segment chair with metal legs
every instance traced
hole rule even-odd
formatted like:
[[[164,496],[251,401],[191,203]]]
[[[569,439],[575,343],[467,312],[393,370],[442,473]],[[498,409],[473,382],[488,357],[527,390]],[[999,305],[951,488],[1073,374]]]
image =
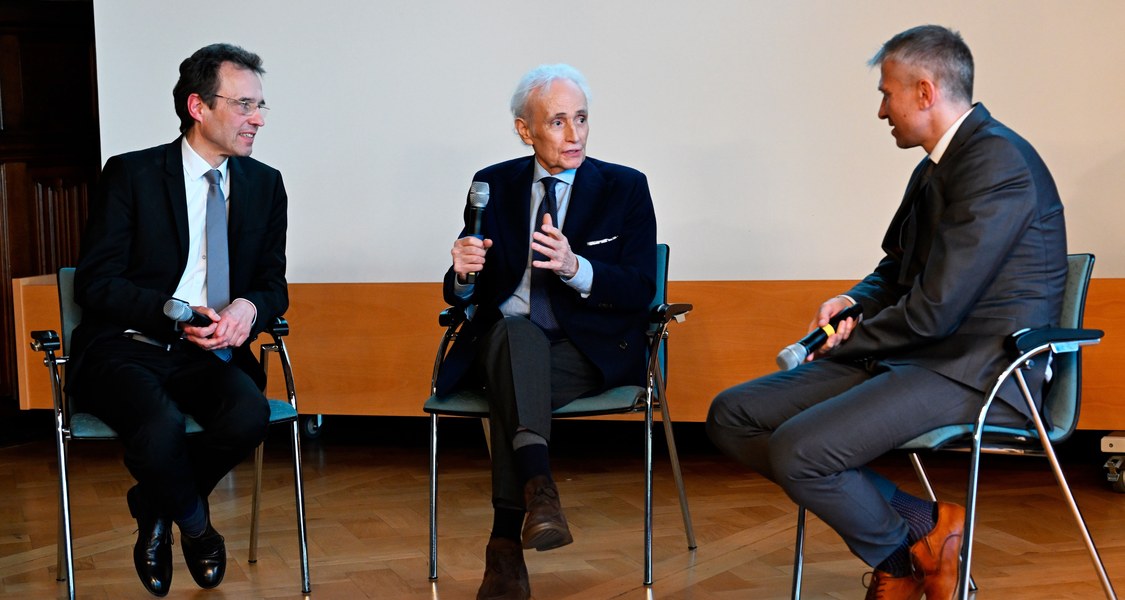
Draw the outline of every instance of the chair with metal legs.
[[[33,350],[44,352],[44,363],[49,370],[53,395],[55,422],[55,441],[59,471],[59,513],[57,568],[57,579],[68,583],[68,597],[73,600],[76,594],[74,578],[72,534],[68,470],[69,443],[73,440],[109,440],[118,438],[116,432],[97,417],[73,410],[73,399],[64,392],[59,367],[68,361],[71,333],[80,321],[82,309],[74,301],[74,268],[62,268],[58,274],[58,283],[62,336],[53,330],[31,331]],[[270,400],[270,424],[288,423],[291,427],[293,465],[302,592],[309,593],[311,589],[308,554],[295,389],[289,357],[284,341],[289,329],[286,321],[279,317],[267,331],[273,338],[272,343],[262,343],[260,350],[260,360],[264,369],[268,369],[270,353],[279,357],[287,391],[287,400]],[[255,451],[255,473],[249,553],[249,562],[256,563],[262,466],[264,442]],[[186,417],[187,434],[202,432],[202,427],[190,416]]]
[[[665,387],[666,373],[666,342],[671,321],[683,321],[693,305],[687,304],[667,304],[667,271],[669,250],[667,245],[660,243],[657,247],[657,290],[651,307],[646,385],[617,387],[595,396],[578,399],[552,413],[558,418],[641,412],[645,413],[644,460],[645,464],[644,535],[644,585],[651,585],[653,580],[652,555],[652,480],[653,476],[652,437],[654,412],[660,410],[674,478],[678,489],[681,509],[689,549],[695,549],[696,545],[682,476],[677,454]],[[437,580],[437,471],[438,419],[443,415],[488,419],[488,399],[479,391],[465,390],[441,397],[436,396],[436,380],[444,356],[466,316],[462,309],[448,308],[439,315],[439,324],[446,328],[435,361],[430,398],[424,403],[424,410],[430,414],[430,580]]]
[[[976,590],[970,575],[981,453],[1014,454],[1047,457],[1069,509],[1076,521],[1106,597],[1115,600],[1116,595],[1097,550],[1056,457],[1053,447],[1067,439],[1076,428],[1079,414],[1081,385],[1081,346],[1098,344],[1105,333],[1099,330],[1082,329],[1086,295],[1095,259],[1092,254],[1069,254],[1060,327],[1019,331],[1011,337],[1013,360],[1001,374],[985,399],[976,423],[941,427],[920,436],[899,447],[910,452],[911,461],[931,500],[936,500],[917,453],[924,450],[953,450],[968,451],[971,457],[965,506],[966,512],[957,595],[963,600],[967,600],[970,589]],[[987,413],[1001,386],[1009,377],[1016,382],[1033,415],[1034,429],[1018,429],[984,424]],[[1042,411],[1048,415],[1052,427],[1048,430],[1035,404],[1022,372],[1036,359],[1049,360],[1053,375],[1044,395]],[[799,598],[801,589],[805,508],[799,506],[792,598]]]

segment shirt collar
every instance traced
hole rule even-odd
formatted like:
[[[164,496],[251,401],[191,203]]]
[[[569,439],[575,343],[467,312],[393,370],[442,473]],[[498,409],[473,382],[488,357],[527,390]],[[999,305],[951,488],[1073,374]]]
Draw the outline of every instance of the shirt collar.
[[[975,105],[961,115],[946,131],[934,147],[929,156],[930,160],[936,164],[939,163],[957,131],[961,125],[975,107]]]
[[[204,174],[213,168],[201,157],[192,149],[185,136],[181,143],[182,149],[183,165],[185,173],[189,180],[202,178]],[[220,172],[222,181],[228,181],[228,170],[229,158],[223,161],[217,168]]]
[[[546,169],[542,167],[537,159],[533,159],[535,167],[533,177],[533,182],[537,182],[546,177],[554,177],[558,179],[569,186],[573,184],[576,174],[576,169],[569,169],[553,175],[549,173]]]

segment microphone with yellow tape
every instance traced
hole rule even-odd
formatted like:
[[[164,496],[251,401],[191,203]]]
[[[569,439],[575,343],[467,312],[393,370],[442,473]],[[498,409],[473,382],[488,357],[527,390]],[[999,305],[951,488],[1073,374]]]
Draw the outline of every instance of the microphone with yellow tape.
[[[834,334],[839,323],[848,318],[859,318],[862,314],[862,307],[857,303],[839,312],[831,317],[828,324],[814,330],[797,342],[786,347],[778,355],[776,361],[781,370],[790,370],[801,364],[809,354],[815,351],[824,344],[828,337]]]

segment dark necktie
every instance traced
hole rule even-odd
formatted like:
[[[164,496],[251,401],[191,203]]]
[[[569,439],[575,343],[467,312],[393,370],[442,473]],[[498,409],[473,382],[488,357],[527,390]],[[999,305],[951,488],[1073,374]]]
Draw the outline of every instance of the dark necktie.
[[[227,217],[226,205],[220,183],[221,175],[218,170],[212,169],[203,175],[209,184],[206,201],[206,263],[207,305],[218,312],[230,305]],[[225,361],[230,361],[232,351],[228,348],[214,350],[215,355]]]
[[[532,322],[538,326],[553,340],[561,338],[561,334],[551,306],[548,290],[551,278],[557,278],[553,271],[532,266],[530,282],[529,317]],[[540,231],[543,223],[543,215],[550,213],[553,227],[558,227],[555,187],[559,180],[553,177],[546,177],[540,180],[544,186],[544,196],[538,208],[532,231]],[[548,260],[545,256],[537,252],[532,252],[532,260]]]
[[[914,276],[921,270],[921,265],[913,265],[918,253],[919,223],[920,213],[924,212],[924,204],[926,196],[926,189],[936,165],[932,160],[926,159],[926,162],[911,193],[911,207],[900,231],[900,246],[903,250],[903,256],[900,270],[899,283],[903,285],[912,285]]]

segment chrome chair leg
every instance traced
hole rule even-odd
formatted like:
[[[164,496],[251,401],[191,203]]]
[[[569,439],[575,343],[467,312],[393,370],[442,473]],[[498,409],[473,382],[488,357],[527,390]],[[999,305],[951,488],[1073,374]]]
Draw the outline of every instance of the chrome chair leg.
[[[261,492],[262,473],[264,454],[264,441],[255,449],[254,470],[254,477],[252,493],[251,520],[248,562],[252,564],[257,563],[257,551],[259,527],[260,498]]]
[[[56,579],[61,581],[65,570],[69,599],[74,600],[76,594],[74,579],[72,529],[69,495],[67,455],[68,451],[68,444],[60,422],[56,422],[56,446],[59,469],[59,488],[60,516],[59,539],[57,572]]]
[[[652,447],[653,403],[651,385],[647,393],[645,413],[645,438],[644,442],[645,480],[644,519],[644,570],[643,585],[651,586],[653,582],[652,548],[653,528],[652,512],[653,494],[653,452]]]
[[[291,424],[291,431],[295,495],[298,525],[298,539],[302,573],[302,592],[306,594],[311,593],[311,581],[307,540],[306,510],[304,501],[302,468],[300,446],[300,432],[298,420],[295,419]]]
[[[806,516],[806,509],[802,506],[798,506],[796,535],[795,544],[795,552],[792,588],[792,592],[791,596],[793,600],[799,600],[801,596],[801,592],[803,573],[803,552]]]
[[[673,422],[666,397],[663,379],[658,370],[657,375],[657,387],[659,394],[663,426],[674,478],[678,490],[681,509],[689,551],[697,548],[687,497],[672,426]]]
[[[1017,382],[1028,404],[1031,408],[1031,414],[1037,430],[1041,444],[1055,475],[1058,484],[1076,521],[1086,547],[1094,566],[1107,599],[1116,600],[1116,596],[1113,586],[1109,579],[1102,561],[1064,475],[1039,412],[1036,408],[1022,372],[1015,371]]]
[[[430,414],[429,473],[430,478],[429,501],[429,522],[430,546],[429,579],[433,581],[437,580],[437,498],[437,446],[438,442],[437,431],[439,416],[435,413]]]

